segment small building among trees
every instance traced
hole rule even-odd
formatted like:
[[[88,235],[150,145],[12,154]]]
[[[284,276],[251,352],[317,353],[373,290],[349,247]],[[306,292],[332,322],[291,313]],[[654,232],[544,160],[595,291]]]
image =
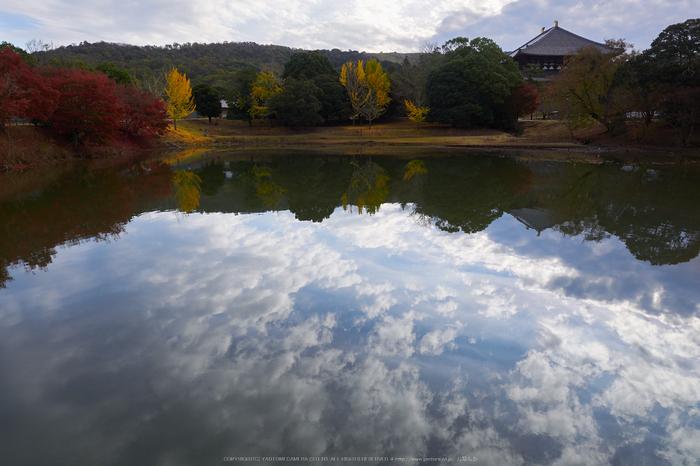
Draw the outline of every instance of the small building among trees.
[[[536,67],[543,71],[546,78],[555,74],[565,66],[564,61],[565,57],[576,54],[578,50],[588,47],[598,48],[605,53],[614,51],[605,44],[593,41],[574,34],[558,26],[558,20],[553,27],[547,30],[543,27],[541,33],[514,51],[507,53],[517,62],[521,72],[529,67]]]

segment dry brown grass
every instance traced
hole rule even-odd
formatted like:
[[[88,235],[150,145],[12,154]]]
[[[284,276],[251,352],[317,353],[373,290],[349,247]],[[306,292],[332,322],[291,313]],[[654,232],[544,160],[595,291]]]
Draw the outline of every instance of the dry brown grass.
[[[178,123],[180,129],[207,140],[212,144],[231,144],[272,146],[277,145],[322,145],[326,146],[341,145],[365,145],[369,144],[386,145],[436,146],[451,147],[517,147],[535,142],[532,137],[519,137],[500,131],[482,128],[454,128],[448,125],[429,123],[416,124],[406,119],[395,119],[373,124],[371,130],[365,123],[361,129],[360,124],[293,129],[277,126],[271,127],[267,121],[255,121],[252,126],[244,122],[221,120],[215,125],[209,125],[206,119],[199,120],[185,120]],[[555,143],[563,147],[570,147],[578,144],[565,134],[558,133],[539,142]]]

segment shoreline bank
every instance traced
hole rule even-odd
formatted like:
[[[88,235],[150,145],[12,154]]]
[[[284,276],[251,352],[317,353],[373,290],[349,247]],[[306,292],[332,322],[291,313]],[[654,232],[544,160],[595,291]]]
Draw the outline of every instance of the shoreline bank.
[[[518,136],[484,128],[453,128],[446,125],[412,123],[404,119],[395,119],[375,125],[371,128],[355,126],[327,126],[292,130],[285,127],[272,127],[266,122],[256,122],[252,126],[244,122],[220,120],[210,125],[206,119],[198,120],[179,120],[177,132],[172,127],[162,139],[146,141],[113,141],[109,145],[92,147],[75,147],[54,137],[44,129],[31,126],[7,126],[0,134],[0,172],[10,172],[84,159],[125,157],[150,152],[201,148],[203,150],[235,148],[258,149],[278,149],[339,150],[344,151],[370,147],[375,150],[415,149],[421,151],[432,149],[469,151],[478,150],[492,150],[541,152],[541,156],[533,155],[525,158],[535,160],[576,160],[594,162],[602,156],[650,162],[668,163],[680,158],[685,160],[700,161],[699,149],[672,145],[672,135],[665,133],[654,140],[655,144],[638,144],[627,135],[612,138],[596,127],[577,133],[574,140],[564,126],[553,120],[521,120]]]

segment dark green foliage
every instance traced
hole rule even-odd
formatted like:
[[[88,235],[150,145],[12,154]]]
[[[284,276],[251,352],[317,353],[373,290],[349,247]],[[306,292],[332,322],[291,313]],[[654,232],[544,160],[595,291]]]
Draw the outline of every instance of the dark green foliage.
[[[428,106],[428,100],[426,92],[426,88],[429,76],[434,71],[445,61],[445,55],[441,54],[437,50],[433,49],[425,53],[421,53],[415,63],[411,62],[407,56],[401,66],[398,70],[390,74],[392,85],[391,91],[392,103],[389,105],[395,105],[398,113],[403,116],[405,115],[405,107],[404,102],[408,100],[418,107],[424,107]]]
[[[301,51],[294,53],[285,65],[283,76],[284,80],[309,80],[312,85],[320,91],[320,93],[315,91],[314,97],[319,100],[322,106],[318,112],[324,120],[335,118],[346,118],[349,114],[349,107],[347,103],[344,89],[339,80],[340,74],[334,67],[329,58],[316,51]],[[298,89],[298,82],[294,87]]]
[[[338,119],[340,120],[348,118],[350,114],[350,105],[346,98],[345,91],[337,76],[319,75],[312,80],[313,84],[319,88],[322,92],[318,97],[322,105],[322,107],[319,113],[327,122],[330,119]]]
[[[207,84],[200,84],[192,88],[192,94],[196,108],[197,113],[200,115],[208,118],[210,124],[212,118],[216,118],[220,117],[222,108],[221,105],[221,98],[219,94]]]
[[[159,76],[164,69],[169,70],[175,68],[185,71],[194,85],[204,82],[213,86],[219,85],[229,79],[232,74],[245,67],[251,67],[257,70],[272,71],[278,76],[282,75],[284,65],[297,50],[288,47],[275,45],[261,45],[253,42],[193,43],[139,46],[104,42],[93,43],[83,42],[78,45],[63,46],[48,50],[39,50],[35,54],[43,64],[55,59],[59,62],[72,62],[78,60],[92,66],[108,61],[139,77],[148,70],[152,75]],[[334,50],[318,50],[319,54],[329,59],[333,67],[338,71],[347,62],[360,60],[367,61],[372,58],[371,54],[352,50],[344,51]],[[385,60],[378,60],[387,70],[392,63]]]
[[[277,113],[278,118],[282,120],[288,125],[292,127],[301,126],[311,126],[319,124],[324,121],[323,117],[319,114],[323,106],[319,98],[323,95],[323,91],[310,80],[306,79],[297,80],[289,77],[285,82],[283,91],[274,95],[270,100],[270,108]]]
[[[451,159],[432,158],[425,161],[427,171],[422,188],[422,198],[416,202],[416,212],[434,220],[437,227],[444,231],[472,233],[481,231],[487,227],[495,220],[502,216],[515,201],[519,190],[524,189],[532,182],[532,173],[530,168],[512,160],[489,157],[466,158],[456,157]]]
[[[377,59],[377,62],[382,65],[382,69],[388,69],[393,64],[390,61],[378,59],[371,54],[364,52],[359,52],[354,50],[342,51],[336,48],[331,50],[321,49],[319,53],[329,58],[334,68],[339,72],[343,65],[349,62],[356,62],[359,60],[366,62],[373,58]]]
[[[635,56],[617,70],[614,81],[617,88],[627,90],[626,110],[633,115],[641,115],[641,129],[637,131],[644,135],[644,129],[651,125],[653,116],[659,115],[666,123],[676,130],[682,144],[687,145],[695,129],[700,123],[700,19],[690,19],[682,23],[671,25],[659,34],[649,49]]]
[[[460,42],[456,48],[450,49],[450,42],[446,44],[448,52],[447,57],[448,61],[430,74],[427,84],[427,92],[430,110],[428,121],[447,123],[457,126],[472,126],[476,125],[507,128],[512,124],[506,108],[513,89],[522,84],[523,80],[516,63],[509,57],[490,39],[476,38],[467,45]]]
[[[226,175],[224,172],[224,166],[222,162],[211,161],[206,162],[205,166],[195,172],[201,178],[200,188],[203,195],[210,196],[215,196],[224,185],[226,181]]]
[[[162,46],[138,46],[103,42],[93,43],[84,42],[79,45],[71,45],[36,53],[42,62],[47,62],[54,58],[66,62],[79,60],[92,66],[108,61],[135,74],[139,75],[147,69],[154,75],[159,76],[164,68],[168,70],[175,68],[186,71],[193,84],[199,84],[204,78],[223,74],[227,76],[245,67],[251,67],[257,70],[269,70],[281,75],[283,65],[295,50],[289,47],[270,45],[260,45],[252,42],[203,44],[199,43],[170,44]],[[207,82],[211,85],[216,83]]]
[[[117,66],[110,62],[106,61],[95,67],[96,70],[101,71],[107,75],[110,79],[114,80],[117,84],[130,85],[132,84],[132,79],[128,72],[125,69],[117,67]]]
[[[539,65],[532,63],[528,63],[526,67],[523,70],[523,74],[525,81],[529,84],[537,84],[542,82],[542,80],[545,76],[545,72],[541,69]]]
[[[247,121],[252,124],[252,118],[249,112],[253,105],[252,92],[252,87],[257,77],[257,73],[255,69],[249,67],[245,67],[235,73],[231,88],[225,98],[228,104],[229,108],[227,115],[227,119]]]
[[[493,114],[484,115],[485,110],[491,110],[488,106],[488,96],[480,92],[479,84],[467,79],[469,71],[469,63],[463,59],[456,59],[442,66],[430,76],[427,86],[429,105],[431,109],[427,120],[451,124],[455,126],[467,126],[480,124],[484,121],[487,125],[493,122]]]
[[[682,23],[675,24],[665,28],[653,42],[648,52],[654,57],[656,62],[663,68],[663,80],[686,85],[696,86],[700,84],[700,19],[690,19]]]
[[[325,75],[339,78],[339,74],[328,57],[322,55],[317,51],[301,51],[293,53],[289,60],[284,66],[284,71],[282,75],[283,79],[289,78],[298,79],[312,79],[321,75]]]

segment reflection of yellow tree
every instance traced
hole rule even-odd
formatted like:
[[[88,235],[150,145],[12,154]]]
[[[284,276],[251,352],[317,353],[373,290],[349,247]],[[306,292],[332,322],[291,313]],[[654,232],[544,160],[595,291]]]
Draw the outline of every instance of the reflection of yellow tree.
[[[413,176],[420,174],[424,174],[429,173],[423,161],[418,159],[413,160],[409,161],[406,167],[403,180],[409,180],[413,178]]]
[[[341,196],[344,210],[348,211],[348,205],[357,205],[359,215],[365,210],[370,215],[376,213],[381,205],[386,200],[389,191],[388,186],[389,177],[384,169],[371,161],[361,166],[353,162],[355,168],[353,172],[347,192]]]
[[[271,173],[268,167],[260,167],[256,165],[252,170],[257,197],[262,200],[263,204],[268,207],[277,207],[286,191],[271,181]]]
[[[187,213],[194,211],[199,205],[201,180],[199,176],[194,173],[183,170],[176,170],[174,178],[175,193],[180,211]]]

